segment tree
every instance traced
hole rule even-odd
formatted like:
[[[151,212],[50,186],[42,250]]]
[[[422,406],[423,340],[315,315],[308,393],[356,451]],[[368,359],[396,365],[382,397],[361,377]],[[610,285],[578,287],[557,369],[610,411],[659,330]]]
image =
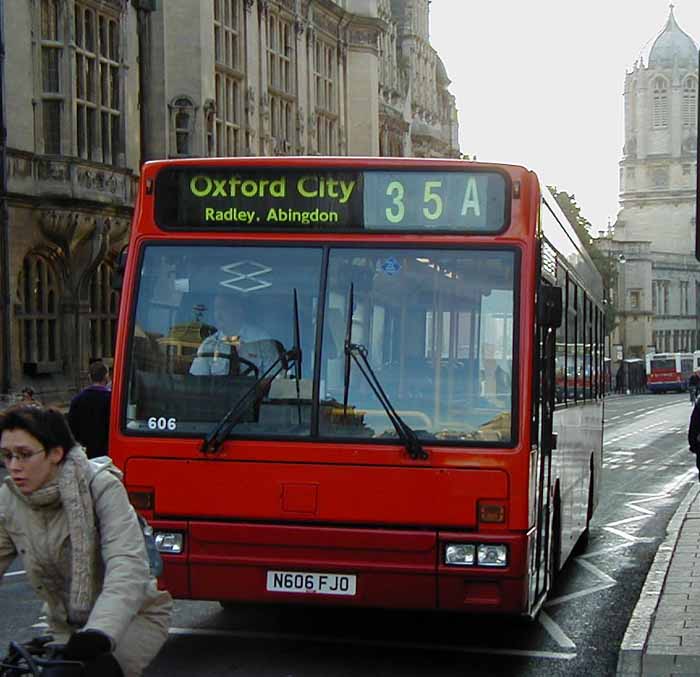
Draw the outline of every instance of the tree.
[[[608,290],[617,288],[618,271],[617,266],[617,259],[611,258],[608,252],[604,252],[599,249],[591,235],[592,224],[582,215],[580,206],[577,204],[575,196],[564,191],[560,191],[554,186],[549,186],[550,191],[584,245],[595,266],[601,274],[606,295],[605,317],[607,333],[612,332],[616,325],[617,309],[614,301],[609,298]]]

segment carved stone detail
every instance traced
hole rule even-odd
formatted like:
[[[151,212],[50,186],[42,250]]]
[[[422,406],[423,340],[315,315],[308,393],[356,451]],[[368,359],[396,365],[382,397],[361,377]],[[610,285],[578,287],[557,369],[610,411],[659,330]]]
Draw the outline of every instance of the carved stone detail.
[[[324,12],[319,11],[315,8],[313,12],[313,25],[333,36],[337,36],[338,32],[338,21],[332,18]]]
[[[10,177],[29,178],[32,176],[32,171],[33,167],[31,158],[25,157],[9,157],[9,163],[8,174]]]
[[[309,114],[308,119],[309,135],[313,141],[316,137],[317,125],[316,115],[313,112]]]
[[[305,116],[303,107],[299,106],[297,113],[297,118],[296,125],[298,138],[302,138],[305,132]]]
[[[51,160],[44,158],[37,159],[37,177],[41,180],[68,181],[69,177],[68,165],[65,161]]]
[[[76,173],[76,178],[78,185],[91,190],[97,190],[103,192],[107,191],[113,193],[117,193],[118,183],[113,174],[97,170],[85,168],[79,168]]]
[[[57,262],[62,270],[66,288],[72,295],[79,295],[85,283],[104,258],[109,248],[111,223],[110,217],[88,215],[82,212],[53,209],[48,209],[41,212],[38,225],[46,238],[57,246]],[[116,230],[122,238],[124,233],[120,227]]]
[[[255,114],[256,106],[256,90],[252,85],[247,88],[246,95],[246,111],[249,117],[251,117]]]
[[[269,120],[270,114],[270,104],[268,92],[264,92],[260,97],[260,115],[263,120]]]

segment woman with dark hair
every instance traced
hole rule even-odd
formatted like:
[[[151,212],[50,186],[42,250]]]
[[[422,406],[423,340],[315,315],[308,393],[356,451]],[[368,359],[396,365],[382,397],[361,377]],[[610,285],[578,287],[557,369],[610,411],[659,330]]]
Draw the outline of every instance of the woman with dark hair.
[[[28,386],[25,386],[21,391],[21,403],[41,404],[34,396],[34,389]]]
[[[66,643],[67,657],[87,662],[88,675],[138,677],[156,655],[167,638],[172,602],[169,593],[157,589],[156,580],[150,573],[143,533],[121,480],[121,473],[107,457],[90,460],[75,441],[64,415],[56,409],[29,404],[17,404],[0,413],[0,455],[10,476],[0,488],[0,578],[18,554],[22,557],[29,582],[48,608],[48,628],[57,643]]]

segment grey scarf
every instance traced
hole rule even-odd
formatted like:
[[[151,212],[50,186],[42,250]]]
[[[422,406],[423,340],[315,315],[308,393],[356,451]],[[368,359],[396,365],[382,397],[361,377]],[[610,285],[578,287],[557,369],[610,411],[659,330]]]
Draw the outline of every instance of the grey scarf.
[[[52,482],[28,496],[24,497],[31,506],[44,507],[61,503],[66,515],[71,543],[72,557],[68,620],[71,625],[85,625],[99,593],[100,582],[97,570],[97,551],[98,535],[93,502],[90,485],[94,472],[82,447],[76,446],[66,455],[64,460],[60,465],[56,481]]]

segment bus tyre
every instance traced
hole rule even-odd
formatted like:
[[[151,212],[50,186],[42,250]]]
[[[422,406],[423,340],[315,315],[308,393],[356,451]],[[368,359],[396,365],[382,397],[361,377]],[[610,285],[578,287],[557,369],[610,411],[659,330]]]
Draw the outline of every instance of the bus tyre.
[[[584,531],[581,534],[576,544],[574,551],[575,555],[583,554],[586,550],[588,546],[590,538],[590,523],[592,518],[593,512],[594,482],[594,477],[592,471],[589,482],[586,524]]]
[[[552,527],[549,548],[549,560],[548,564],[549,582],[549,587],[550,593],[553,590],[557,580],[561,562],[561,526],[559,501],[557,496],[554,506],[554,514],[552,520]]]
[[[235,611],[240,606],[235,602],[228,600],[220,600],[219,603],[223,610],[228,612],[229,611]]]

